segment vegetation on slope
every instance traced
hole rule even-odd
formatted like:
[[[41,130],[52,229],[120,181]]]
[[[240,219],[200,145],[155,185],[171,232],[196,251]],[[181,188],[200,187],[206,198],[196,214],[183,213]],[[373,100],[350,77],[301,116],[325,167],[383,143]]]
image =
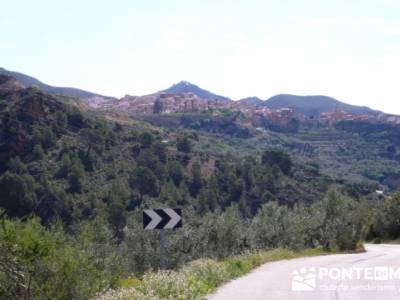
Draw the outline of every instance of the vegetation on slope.
[[[117,279],[132,275],[141,276],[159,266],[157,233],[142,230],[141,210],[147,207],[182,207],[184,212],[184,228],[166,234],[166,249],[169,269],[175,269],[194,260],[208,258],[222,259],[248,251],[282,248],[300,250],[306,248],[352,250],[368,233],[371,238],[398,237],[398,224],[393,213],[400,202],[397,194],[391,202],[372,195],[369,189],[333,179],[319,170],[312,160],[305,163],[275,148],[276,143],[255,144],[260,150],[243,154],[243,145],[234,144],[244,141],[237,139],[224,140],[215,135],[204,135],[194,131],[174,131],[151,126],[141,121],[118,123],[92,113],[83,111],[75,101],[66,97],[55,97],[41,92],[34,88],[24,89],[8,84],[6,89],[0,90],[0,252],[0,298],[17,299],[23,298],[86,299],[117,284]],[[283,136],[270,135],[270,141]]]
[[[155,273],[146,273],[141,279],[131,278],[121,281],[122,288],[114,290],[110,290],[96,298],[96,300],[119,300],[172,299],[198,299],[212,292],[221,285],[231,280],[244,275],[264,263],[286,259],[291,259],[299,257],[319,255],[327,253],[321,250],[314,249],[296,252],[285,249],[275,249],[275,250],[246,253],[220,260],[203,259],[194,261],[176,271],[159,271]]]

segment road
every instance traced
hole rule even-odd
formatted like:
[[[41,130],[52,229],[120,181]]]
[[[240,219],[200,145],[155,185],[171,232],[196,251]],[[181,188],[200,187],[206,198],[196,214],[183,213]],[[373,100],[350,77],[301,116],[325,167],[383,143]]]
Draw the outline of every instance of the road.
[[[245,276],[230,282],[218,289],[215,294],[208,296],[209,300],[321,300],[369,300],[382,299],[387,300],[400,299],[400,245],[377,245],[367,244],[365,253],[355,254],[348,254],[328,255],[287,260],[265,264]]]

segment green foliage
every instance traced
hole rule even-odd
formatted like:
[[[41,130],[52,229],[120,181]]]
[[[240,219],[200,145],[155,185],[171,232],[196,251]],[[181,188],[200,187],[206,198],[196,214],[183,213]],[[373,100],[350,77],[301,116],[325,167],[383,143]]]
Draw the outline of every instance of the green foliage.
[[[271,166],[277,166],[285,175],[289,175],[291,171],[292,166],[292,162],[289,155],[281,151],[277,150],[266,150],[263,154],[262,159],[262,163]]]
[[[145,149],[141,150],[139,155],[136,160],[138,165],[144,167],[148,168],[152,170],[156,170],[158,166],[159,162],[159,160],[158,158],[151,149]]]
[[[153,113],[156,114],[161,114],[163,111],[164,110],[162,101],[158,98],[157,98],[154,103],[153,108]]]
[[[364,240],[366,236],[369,222],[367,206],[341,193],[335,189],[331,189],[323,200],[309,206],[298,205],[291,209],[285,206],[280,206],[275,202],[265,203],[252,221],[251,240],[254,248],[269,248],[282,247],[296,249],[303,249],[309,247],[323,247],[324,249],[339,250],[356,250],[358,242]]]
[[[22,161],[18,155],[17,157],[13,158],[10,159],[8,163],[8,168],[10,172],[17,174],[22,174],[27,173],[27,168],[25,164]]]
[[[375,182],[364,182],[361,174],[395,187],[399,171],[396,164],[398,143],[395,132],[385,128],[385,133],[375,129],[368,135],[369,126],[357,132],[301,128],[298,133],[278,133],[265,130],[254,136],[234,122],[236,115],[214,118],[209,114],[179,116],[187,127],[193,124],[210,134],[190,130],[181,132],[158,128],[138,120],[130,120],[121,125],[100,117],[94,112],[83,112],[67,98],[60,100],[31,90],[21,101],[16,94],[14,101],[4,101],[6,109],[0,108],[0,114],[5,121],[0,123],[0,205],[8,216],[22,218],[6,222],[19,224],[13,232],[32,225],[29,214],[37,215],[45,228],[37,225],[31,234],[42,250],[47,248],[38,240],[42,234],[51,246],[49,251],[66,258],[54,263],[53,255],[41,254],[33,259],[40,262],[34,274],[37,280],[28,293],[38,299],[85,299],[104,288],[116,285],[119,278],[131,275],[140,276],[159,267],[158,232],[143,231],[141,217],[142,207],[182,207],[184,211],[184,228],[166,233],[166,248],[169,269],[176,270],[194,260],[202,258],[217,258],[221,260],[248,251],[281,248],[300,250],[307,248],[334,250],[353,250],[358,248],[370,228],[370,237],[383,239],[399,237],[399,196],[388,197],[375,195],[375,190],[382,188]],[[231,258],[222,269],[214,268],[214,261],[190,265],[187,275],[194,280],[187,286],[200,295],[232,276],[238,276],[264,261],[259,255],[250,255],[246,258]],[[18,265],[16,274],[0,275],[6,287],[2,292],[27,293],[25,281],[20,285],[19,270],[25,270],[25,262]],[[156,280],[150,284],[163,293],[182,294],[171,278],[160,283]],[[40,109],[31,115],[20,115],[20,105],[35,101]],[[0,267],[12,260],[14,256],[0,256]],[[282,150],[266,150],[271,145],[290,151],[290,156]],[[20,244],[19,240],[9,240],[3,245]],[[135,291],[140,300],[145,290]],[[64,281],[60,280],[59,272],[67,274]],[[16,261],[23,260],[24,254],[20,252]],[[33,261],[29,250],[25,259]],[[36,292],[42,289],[49,297]],[[337,189],[330,189],[335,184],[339,185]],[[223,138],[215,132],[226,134]],[[65,272],[60,263],[65,263]]]
[[[200,214],[204,214],[209,211],[213,212],[218,206],[218,201],[217,196],[214,190],[210,189],[201,189],[197,199],[197,207],[196,207]]]
[[[169,178],[172,180],[176,187],[179,187],[184,177],[183,171],[182,167],[180,163],[176,161],[169,161],[167,165],[168,178]]]
[[[196,197],[198,194],[203,185],[202,177],[201,172],[201,168],[199,163],[197,162],[195,162],[192,166],[191,172],[192,174],[192,180],[190,186],[190,192],[193,197]]]
[[[82,190],[85,180],[85,170],[83,165],[80,159],[78,158],[74,158],[71,162],[71,164],[70,169],[68,174],[69,188],[71,192],[76,193],[80,193]]]
[[[66,154],[63,154],[61,161],[60,166],[56,173],[56,176],[60,178],[65,178],[67,177],[71,167],[71,160],[69,155],[65,153]]]
[[[378,204],[375,210],[375,214],[374,219],[372,224],[371,233],[372,237],[376,238],[377,237],[381,239],[388,240],[394,240],[400,238],[400,218],[399,220],[400,212],[400,192],[396,192],[393,196],[386,198],[383,202]]]
[[[154,137],[151,133],[147,132],[143,132],[139,137],[139,140],[142,147],[145,148],[149,148],[152,144],[154,141]]]
[[[31,212],[34,206],[37,199],[36,198],[35,190],[36,186],[34,179],[31,175],[27,174],[15,174],[7,172],[0,176],[0,207],[4,208],[9,216],[17,216],[21,217]]]
[[[192,144],[189,138],[186,135],[177,139],[177,150],[184,153],[190,153],[192,150]]]
[[[126,186],[120,181],[114,181],[108,194],[105,200],[107,204],[108,208],[108,220],[113,229],[115,233],[121,235],[122,231],[126,224],[127,215],[127,211],[126,209],[129,198],[130,197],[130,193]]]
[[[268,262],[305,256],[313,256],[325,253],[321,251],[311,251],[295,252],[282,249],[277,250],[260,252],[252,252],[229,258],[225,260],[217,260],[203,259],[192,262],[182,268],[178,271],[160,271],[156,273],[146,273],[140,281],[135,280],[131,287],[115,290],[96,298],[96,300],[117,300],[140,299],[199,299],[212,292],[222,284],[245,274],[256,267]]]
[[[152,144],[152,151],[154,154],[159,160],[161,162],[165,164],[167,161],[168,154],[166,145],[160,142],[159,142]]]
[[[68,119],[67,115],[63,112],[61,111],[57,111],[55,114],[55,118],[56,122],[55,123],[55,130],[61,133],[65,132],[66,128],[67,130],[68,123]]]
[[[32,143],[35,145],[40,145],[45,149],[49,148],[54,144],[55,140],[55,136],[51,128],[49,127],[39,128],[35,127],[33,130]]]
[[[43,159],[44,155],[44,151],[41,145],[39,144],[38,144],[34,146],[33,151],[32,153],[33,157],[34,160],[38,160]]]
[[[368,211],[364,205],[340,193],[337,190],[331,189],[323,200],[315,205],[316,209],[324,210],[324,218],[322,224],[322,233],[320,237],[321,241],[320,240],[321,245],[327,248],[335,250],[336,246],[339,250],[356,249],[357,243],[365,238],[368,226]]]
[[[41,226],[37,219],[30,219],[25,222],[2,219],[0,229],[0,298],[5,299],[87,299],[92,296],[104,286],[105,281],[87,255],[74,245],[69,243],[59,227],[48,230]]]
[[[157,196],[159,192],[159,188],[157,179],[153,172],[148,168],[146,167],[137,167],[132,173],[130,179],[130,183],[131,187],[138,190],[141,196],[146,195],[153,196],[153,197]]]
[[[84,117],[80,110],[75,106],[68,106],[67,109],[67,114],[68,124],[75,129],[79,129],[83,127],[84,123]]]

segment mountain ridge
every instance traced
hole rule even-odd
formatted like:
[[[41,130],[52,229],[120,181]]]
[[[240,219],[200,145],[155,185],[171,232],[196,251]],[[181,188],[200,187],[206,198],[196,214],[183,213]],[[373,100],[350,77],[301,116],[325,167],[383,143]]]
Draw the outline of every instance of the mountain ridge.
[[[278,94],[266,100],[263,105],[269,108],[274,109],[284,108],[283,107],[292,109],[296,111],[304,114],[308,116],[317,116],[325,112],[333,111],[338,109],[346,111],[354,114],[361,115],[376,115],[380,113],[379,111],[370,108],[366,106],[362,106],[352,105],[338,100],[332,97],[321,95],[313,95],[303,96],[287,94]]]
[[[262,106],[264,103],[266,101],[261,99],[261,98],[254,96],[250,96],[252,97],[241,98],[243,99],[237,100],[237,102],[242,103],[246,105]]]
[[[82,99],[96,97],[107,99],[115,99],[114,97],[106,96],[80,89],[71,87],[58,87],[49,85],[31,76],[18,72],[8,70],[4,68],[0,67],[0,74],[12,76],[25,87],[37,86],[41,90],[48,93],[53,94],[58,94],[72,97],[76,97]]]
[[[276,95],[264,100],[258,97],[249,97],[238,100],[232,100],[228,97],[216,94],[200,87],[187,81],[183,80],[165,89],[151,95],[162,94],[187,94],[191,93],[201,99],[207,100],[230,101],[249,106],[262,107],[266,107],[271,109],[290,108],[309,117],[318,116],[322,113],[329,112],[339,109],[353,114],[375,116],[382,112],[363,106],[352,105],[338,100],[332,97],[321,95],[307,95],[303,96],[299,95],[283,94]],[[78,98],[82,100],[87,100],[96,104],[109,100],[117,100],[117,98],[106,96],[91,92],[71,87],[55,87],[47,84],[31,76],[21,73],[7,70],[0,67],[0,74],[3,74],[12,76],[25,87],[36,85],[41,90],[53,94],[59,94]]]
[[[187,81],[183,80],[179,82],[166,89],[159,91],[159,93],[169,93],[173,94],[182,93],[192,93],[197,96],[204,99],[209,100],[231,100],[227,97],[216,94],[213,93]]]

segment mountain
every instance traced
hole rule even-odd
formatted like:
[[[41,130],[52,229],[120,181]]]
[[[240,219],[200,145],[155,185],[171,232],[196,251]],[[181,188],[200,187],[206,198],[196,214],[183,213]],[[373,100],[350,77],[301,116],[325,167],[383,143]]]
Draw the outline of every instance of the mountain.
[[[263,105],[267,107],[272,109],[285,108],[290,108],[296,111],[304,114],[308,116],[317,116],[324,112],[328,112],[333,111],[336,109],[340,109],[354,114],[361,115],[377,115],[379,112],[363,106],[358,106],[347,104],[330,97],[324,96],[301,96],[285,94],[281,94],[272,97],[265,101]]]
[[[264,104],[264,100],[261,99],[257,97],[248,97],[246,98],[245,98],[238,100],[238,102],[247,105],[258,106],[262,106]]]
[[[55,94],[67,96],[80,98],[81,99],[93,98],[114,99],[111,97],[101,95],[87,91],[75,88],[67,87],[56,87],[48,85],[44,83],[33,77],[18,72],[10,71],[0,67],[0,74],[4,75],[8,75],[13,77],[25,87],[37,86],[41,91],[46,92],[51,94]]]
[[[162,93],[168,93],[172,94],[183,93],[191,93],[199,97],[200,98],[210,100],[229,100],[229,98],[219,95],[213,93],[209,91],[203,89],[189,82],[185,81],[182,81],[164,90],[160,91]]]

